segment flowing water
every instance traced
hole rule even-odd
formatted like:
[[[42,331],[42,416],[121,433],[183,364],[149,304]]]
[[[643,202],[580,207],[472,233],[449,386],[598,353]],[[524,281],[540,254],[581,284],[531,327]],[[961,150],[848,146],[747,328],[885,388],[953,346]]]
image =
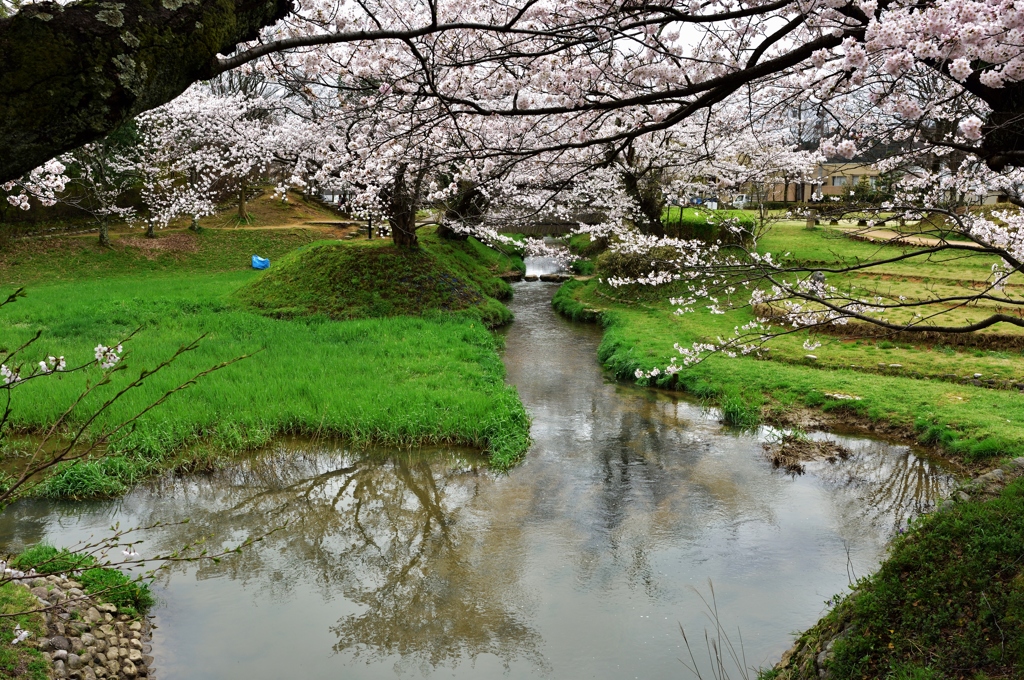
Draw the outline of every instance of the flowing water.
[[[793,476],[771,468],[761,446],[766,435],[732,432],[695,404],[665,394],[616,384],[603,375],[595,357],[600,330],[560,319],[549,308],[555,285],[524,283],[516,286],[515,322],[506,332],[507,373],[533,417],[533,445],[523,464],[507,475],[491,474],[473,451],[361,451],[288,440],[214,475],[163,479],[116,501],[88,503],[21,502],[0,517],[0,548],[15,550],[42,540],[63,546],[103,532],[116,522],[124,526],[190,518],[190,523],[152,529],[137,549],[146,555],[207,535],[211,549],[285,526],[254,547],[216,564],[178,565],[156,582],[154,654],[160,680],[299,678],[465,677],[480,678],[689,678],[679,658],[686,658],[680,624],[703,655],[703,630],[712,626],[703,603],[713,582],[719,617],[750,667],[770,663],[825,610],[824,601],[876,567],[890,533],[948,489],[952,479],[930,460],[902,447],[871,440],[837,437],[854,451],[848,462],[810,464],[806,475]]]

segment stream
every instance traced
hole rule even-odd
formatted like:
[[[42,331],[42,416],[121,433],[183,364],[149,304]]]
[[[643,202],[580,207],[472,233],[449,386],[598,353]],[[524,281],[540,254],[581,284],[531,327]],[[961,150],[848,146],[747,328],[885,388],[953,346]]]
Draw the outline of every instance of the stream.
[[[103,533],[118,521],[122,527],[191,519],[149,530],[138,552],[167,551],[204,536],[211,550],[280,528],[255,547],[217,563],[181,564],[161,574],[154,585],[154,674],[161,680],[305,678],[455,677],[490,678],[688,678],[683,626],[697,657],[707,659],[703,631],[715,629],[704,602],[714,596],[719,620],[747,667],[773,664],[794,638],[826,611],[825,601],[877,567],[889,536],[951,489],[954,479],[936,462],[907,447],[876,440],[832,435],[854,452],[847,461],[809,463],[803,476],[772,469],[762,446],[772,431],[742,433],[719,425],[717,413],[676,395],[618,384],[603,373],[595,357],[601,329],[560,319],[549,306],[557,284],[518,283],[511,306],[517,320],[505,330],[507,372],[532,417],[533,445],[521,465],[505,476],[490,472],[477,452],[462,450],[348,450],[333,443],[287,440],[211,475],[160,478],[115,501],[67,503],[27,500],[10,507],[0,518],[0,549],[16,551],[43,540],[62,547]]]

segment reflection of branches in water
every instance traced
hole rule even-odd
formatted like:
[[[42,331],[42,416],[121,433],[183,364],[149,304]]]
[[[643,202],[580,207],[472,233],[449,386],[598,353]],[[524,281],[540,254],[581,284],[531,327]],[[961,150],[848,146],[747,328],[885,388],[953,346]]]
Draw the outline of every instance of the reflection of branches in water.
[[[927,459],[914,455],[908,447],[896,447],[879,441],[857,445],[842,441],[853,450],[849,459],[832,464],[823,464],[815,472],[830,488],[856,491],[862,514],[875,523],[897,528],[914,516],[929,510],[952,489],[955,480],[952,476]]]
[[[197,530],[225,539],[240,532],[257,534],[287,522],[287,530],[267,539],[262,547],[200,570],[199,578],[227,575],[244,582],[255,580],[278,596],[303,580],[314,581],[327,597],[339,592],[359,607],[359,613],[343,617],[332,630],[339,636],[334,651],[373,657],[400,655],[433,665],[450,664],[485,653],[497,655],[506,665],[523,655],[540,668],[546,665],[538,649],[542,638],[522,621],[516,596],[521,565],[515,563],[521,536],[513,528],[502,531],[482,531],[467,503],[490,478],[462,461],[412,454],[385,458],[287,455],[254,460],[206,479],[170,482]],[[184,539],[180,533],[160,537],[168,545]]]

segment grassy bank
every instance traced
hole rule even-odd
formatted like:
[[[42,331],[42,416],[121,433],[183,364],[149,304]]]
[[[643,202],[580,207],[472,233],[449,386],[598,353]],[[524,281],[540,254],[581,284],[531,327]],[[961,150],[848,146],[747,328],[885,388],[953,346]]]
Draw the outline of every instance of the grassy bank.
[[[992,500],[973,496],[941,512],[917,519],[906,533],[896,537],[879,572],[858,582],[851,595],[834,597],[832,611],[800,638],[797,652],[775,670],[761,672],[762,679],[809,680],[825,669],[831,679],[942,680],[957,678],[1018,678],[1024,665],[1024,481],[1017,480]],[[897,342],[850,333],[851,337],[818,337],[823,344],[809,357],[800,337],[775,339],[764,358],[714,356],[699,365],[653,380],[659,386],[684,390],[720,407],[726,423],[749,427],[765,419],[791,423],[820,412],[833,422],[903,435],[940,448],[967,468],[986,469],[1003,459],[1024,455],[1024,394],[963,383],[963,376],[977,373],[1000,384],[1022,380],[1021,350],[992,351],[979,346]],[[673,291],[608,287],[600,282],[598,278],[564,284],[552,303],[566,317],[600,322],[606,327],[598,358],[622,380],[636,380],[634,371],[664,368],[677,353],[672,346],[712,341],[753,318],[749,309],[738,309],[722,315],[701,311],[676,317],[667,299]],[[968,255],[950,263],[896,264],[870,276],[850,277],[845,283],[866,290],[888,286],[890,296],[924,297],[930,290],[974,287],[990,273],[991,259]],[[790,263],[841,262],[890,255],[892,247],[847,240],[837,233],[787,226],[762,241],[762,249],[786,253]],[[963,319],[989,310],[965,309]],[[1010,340],[1016,331],[1000,329]]]
[[[0,677],[10,680],[49,680],[51,663],[32,645],[22,644],[11,646],[17,634],[16,630],[28,630],[32,635],[31,640],[36,640],[45,635],[46,627],[42,613],[21,613],[32,611],[38,604],[38,600],[25,588],[13,582],[0,584]]]
[[[251,307],[269,315],[285,318],[321,314],[335,320],[453,312],[474,317],[491,328],[511,321],[511,313],[498,301],[511,299],[510,284],[492,275],[502,268],[516,264],[474,240],[462,242],[446,241],[429,232],[421,237],[423,247],[418,249],[397,248],[384,241],[364,240],[346,243],[335,240],[317,242],[289,253],[270,271],[238,292],[238,298]]]
[[[888,428],[915,438],[923,444],[938,446],[970,466],[1001,457],[1024,455],[1024,396],[1014,391],[996,390],[929,379],[835,367],[826,362],[801,359],[791,362],[773,353],[771,359],[713,357],[674,376],[664,376],[655,382],[662,387],[680,389],[724,407],[726,420],[740,425],[758,422],[763,417],[784,422],[802,408],[817,408],[845,419]],[[598,358],[621,379],[633,380],[636,369],[664,368],[676,354],[673,343],[685,346],[731,332],[736,321],[728,316],[697,312],[675,317],[669,304],[652,296],[642,302],[621,302],[622,291],[609,289],[596,280],[567,283],[553,300],[558,311],[575,319],[601,318],[606,327]],[[918,348],[924,362],[934,355],[945,356],[942,349]],[[887,352],[873,343],[870,347],[854,345],[853,351]]]
[[[804,347],[805,333],[772,339],[765,357],[712,358],[675,376],[662,375],[656,382],[660,386],[683,389],[724,407],[726,419],[742,425],[766,417],[784,422],[808,406],[866,426],[881,428],[939,448],[969,465],[983,465],[991,459],[1024,454],[1024,398],[1018,390],[986,388],[1024,383],[1024,363],[1021,348],[1012,348],[1019,329],[1002,328],[974,337],[975,347],[958,337],[942,342],[873,337],[856,324],[848,324],[841,335],[818,335],[813,339],[821,345],[810,352]],[[714,342],[754,318],[751,309],[742,307],[717,315],[697,304],[694,314],[676,315],[668,299],[676,290],[644,287],[611,288],[599,282],[601,271],[594,280],[566,284],[553,301],[559,311],[575,319],[601,318],[607,327],[599,358],[622,379],[632,379],[636,370],[663,369],[677,353],[672,345],[690,346],[696,342]],[[991,274],[991,256],[958,254],[951,261],[898,262],[848,277],[842,284],[888,297],[925,298],[931,291],[982,286]],[[797,265],[840,264],[890,257],[905,249],[853,240],[829,228],[809,230],[797,222],[783,223],[764,236],[757,247]],[[992,312],[981,305],[956,311],[964,320]],[[998,341],[1009,347],[990,349]]]
[[[133,580],[117,569],[96,566],[96,561],[93,557],[55,548],[45,544],[38,544],[9,560],[11,567],[26,572],[34,569],[38,574],[71,574],[81,585],[83,591],[117,606],[119,613],[134,617],[145,613],[156,603],[147,582]]]
[[[814,666],[825,666],[830,678],[884,678],[894,680],[921,680],[1019,678],[1024,660],[1024,495],[1024,479],[1007,486],[998,497],[987,501],[959,502],[944,511],[917,519],[915,526],[892,542],[889,556],[877,573],[858,582],[849,596],[839,602],[817,625],[802,635],[792,656],[765,677],[781,680],[809,680],[820,677]],[[832,646],[826,660],[815,661],[830,641]]]
[[[170,356],[180,345],[206,334],[199,347],[117,403],[96,426],[118,423],[201,370],[239,355],[255,355],[213,374],[145,416],[128,436],[113,444],[107,457],[63,469],[46,481],[41,492],[58,498],[118,494],[153,471],[178,466],[191,469],[214,463],[222,454],[261,446],[280,434],[298,434],[339,437],[357,445],[459,444],[483,448],[497,469],[516,463],[528,444],[528,418],[513,388],[505,386],[495,338],[475,314],[420,308],[424,316],[401,316],[334,321],[323,312],[275,319],[240,300],[239,290],[257,288],[262,275],[247,268],[252,252],[271,256],[273,275],[285,250],[317,239],[321,234],[298,229],[293,236],[277,231],[207,231],[196,237],[203,244],[198,252],[165,254],[155,260],[126,248],[94,253],[92,244],[72,243],[53,248],[48,256],[8,262],[3,281],[9,285],[28,284],[28,296],[0,312],[0,339],[11,348],[41,330],[44,334],[28,359],[65,354],[70,365],[89,360],[97,343],[110,345],[136,328],[141,331],[126,345],[129,370],[117,375],[110,386],[82,403],[75,414],[82,418],[128,378]],[[98,372],[92,371],[35,381],[17,389],[13,417],[15,427],[27,433],[47,426]],[[497,253],[487,260],[478,243],[440,244],[432,251],[427,237],[426,248],[453,277],[465,275],[447,266],[456,256],[437,251],[452,249],[497,291],[504,284],[487,273],[503,266]],[[82,250],[97,263],[82,268],[61,260]],[[198,255],[207,248],[214,252],[208,260]],[[341,248],[363,247],[346,243]]]

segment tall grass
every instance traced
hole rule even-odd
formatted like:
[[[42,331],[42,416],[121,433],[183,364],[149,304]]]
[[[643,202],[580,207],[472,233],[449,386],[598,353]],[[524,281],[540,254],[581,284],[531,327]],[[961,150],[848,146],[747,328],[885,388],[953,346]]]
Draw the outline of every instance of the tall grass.
[[[342,437],[356,444],[410,445],[446,443],[477,446],[489,451],[495,467],[511,466],[526,449],[528,418],[513,388],[503,385],[504,369],[495,350],[495,338],[476,320],[439,315],[428,318],[401,317],[333,322],[321,316],[285,320],[268,318],[229,303],[230,293],[254,277],[250,272],[158,277],[136,276],[82,280],[72,285],[38,286],[0,315],[0,343],[12,348],[41,329],[44,337],[33,349],[34,355],[66,355],[70,365],[90,358],[97,343],[110,344],[138,327],[140,332],[126,346],[130,370],[78,408],[80,416],[93,412],[102,399],[139,370],[169,356],[183,343],[205,334],[200,346],[116,404],[97,425],[116,423],[139,411],[165,391],[211,365],[246,353],[256,355],[215,373],[145,416],[128,436],[112,445],[115,457],[67,467],[49,479],[43,493],[71,497],[118,493],[183,449],[196,445],[230,452],[257,447],[279,434],[312,434]],[[94,376],[84,373],[26,384],[16,392],[13,425],[24,430],[38,429],[52,422]]]
[[[940,445],[946,453],[974,466],[1004,456],[1024,456],[1024,395],[1015,391],[991,389],[901,376],[870,373],[854,368],[827,367],[822,360],[813,365],[790,364],[779,360],[763,361],[746,355],[734,358],[716,356],[676,374],[663,374],[655,382],[660,387],[681,389],[724,410],[723,419],[741,426],[752,426],[757,410],[780,413],[805,407],[850,414],[851,419],[867,420],[899,427],[904,434],[916,436],[922,443]],[[676,353],[672,345],[706,341],[728,333],[721,316],[697,313],[678,316],[671,313],[674,308],[664,300],[635,305],[615,304],[595,294],[596,281],[566,285],[556,309],[571,316],[572,309],[599,308],[605,331],[597,358],[621,380],[634,380],[635,371],[667,366]],[[862,349],[847,343],[835,346],[836,354],[854,352]],[[858,400],[837,400],[828,395],[838,393],[857,395]]]
[[[67,574],[81,583],[85,592],[99,596],[105,601],[115,604],[122,613],[133,617],[145,612],[156,603],[147,582],[132,579],[117,569],[104,567],[95,567],[96,559],[90,555],[75,553],[65,549],[58,550],[52,546],[40,543],[25,551],[11,560],[12,566],[22,570],[34,569],[42,574]]]

